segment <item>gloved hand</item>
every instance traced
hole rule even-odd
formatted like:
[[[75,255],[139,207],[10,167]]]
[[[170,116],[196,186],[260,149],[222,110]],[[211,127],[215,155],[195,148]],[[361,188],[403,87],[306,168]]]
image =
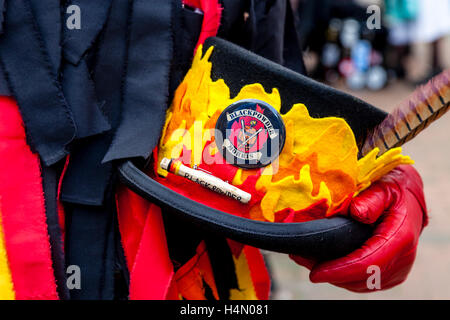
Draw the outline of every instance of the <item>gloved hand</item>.
[[[367,287],[367,280],[372,274],[368,266],[379,266],[381,273],[381,289],[387,289],[402,283],[406,278],[414,262],[418,240],[422,230],[426,226],[428,221],[423,191],[423,183],[417,171],[411,166],[406,165],[397,167],[359,195],[353,199],[349,209],[349,215],[360,222],[368,224],[376,223],[373,236],[364,243],[362,247],[344,257],[335,260],[317,263],[298,256],[290,256],[295,262],[310,269],[310,280],[315,283],[327,282],[346,289],[357,292],[366,292],[373,291]]]

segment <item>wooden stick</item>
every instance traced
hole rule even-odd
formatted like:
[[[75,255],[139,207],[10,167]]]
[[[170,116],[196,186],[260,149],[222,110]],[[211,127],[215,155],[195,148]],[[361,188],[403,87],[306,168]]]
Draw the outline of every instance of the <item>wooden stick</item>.
[[[196,183],[217,193],[225,195],[244,204],[248,203],[251,199],[251,194],[248,193],[216,177],[200,170],[193,169],[184,165],[183,165],[181,161],[171,159],[163,158],[160,164],[161,168],[167,171],[182,177],[186,178]]]

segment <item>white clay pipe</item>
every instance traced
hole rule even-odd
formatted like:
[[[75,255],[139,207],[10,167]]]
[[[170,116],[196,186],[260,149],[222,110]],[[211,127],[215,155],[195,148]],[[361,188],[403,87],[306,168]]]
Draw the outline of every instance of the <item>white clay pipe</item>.
[[[187,166],[183,165],[181,161],[165,158],[163,158],[160,164],[161,168],[176,175],[181,176],[190,180],[202,186],[220,194],[225,195],[242,203],[247,204],[251,199],[251,194],[248,193],[226,182],[221,179],[200,170],[193,169]]]

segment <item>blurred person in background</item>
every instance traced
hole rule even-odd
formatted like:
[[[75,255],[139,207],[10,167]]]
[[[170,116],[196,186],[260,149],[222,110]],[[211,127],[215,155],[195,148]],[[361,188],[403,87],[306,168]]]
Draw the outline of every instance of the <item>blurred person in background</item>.
[[[413,41],[414,36],[414,32],[412,27],[417,17],[418,11],[418,0],[385,0],[385,22],[389,30],[388,41],[392,48],[387,55],[387,65],[395,72],[395,76],[401,79],[406,76],[405,65],[405,58],[410,54],[410,45]]]
[[[418,43],[425,43],[431,47],[431,60],[430,67],[426,76],[418,81],[418,85],[425,82],[442,71],[444,63],[442,55],[440,55],[440,48],[443,42],[443,39],[450,34],[450,0],[435,0],[431,1],[421,0],[410,0],[409,1],[418,2],[417,15],[413,31],[413,42]]]
[[[411,77],[411,74],[417,74],[416,70],[411,69],[406,72],[405,62],[410,53],[411,45],[425,45],[429,47],[431,54],[431,61],[428,62],[428,66],[422,74],[419,79],[415,79],[414,84],[422,84],[428,81],[432,77],[440,73],[443,69],[443,60],[440,54],[440,48],[445,37],[450,34],[450,0],[436,0],[432,1],[420,0],[385,0],[385,22],[389,30],[389,43],[392,47],[387,56],[387,63],[395,72],[398,78]]]
[[[367,9],[370,4],[382,4],[378,1],[364,2],[353,0],[334,1],[330,0],[299,0],[297,8],[298,22],[297,26],[302,48],[307,51],[306,60],[309,62],[315,58],[315,63],[308,63],[310,76],[318,80],[325,81],[332,85],[337,85],[337,81],[344,80],[347,87],[356,90],[366,88],[375,91],[382,89],[387,84],[388,76],[384,65],[387,33],[385,28],[368,28],[366,23],[369,16]]]

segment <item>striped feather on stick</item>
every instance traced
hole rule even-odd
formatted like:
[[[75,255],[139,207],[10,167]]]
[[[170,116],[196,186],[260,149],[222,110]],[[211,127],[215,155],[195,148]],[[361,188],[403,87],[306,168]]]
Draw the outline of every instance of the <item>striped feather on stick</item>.
[[[410,97],[399,105],[392,113],[388,114],[384,121],[377,126],[368,135],[361,150],[362,157],[367,154],[377,146],[380,150],[380,155],[392,148],[399,147],[416,136],[433,122],[446,113],[450,108],[450,68],[432,79],[427,84],[416,89]]]

